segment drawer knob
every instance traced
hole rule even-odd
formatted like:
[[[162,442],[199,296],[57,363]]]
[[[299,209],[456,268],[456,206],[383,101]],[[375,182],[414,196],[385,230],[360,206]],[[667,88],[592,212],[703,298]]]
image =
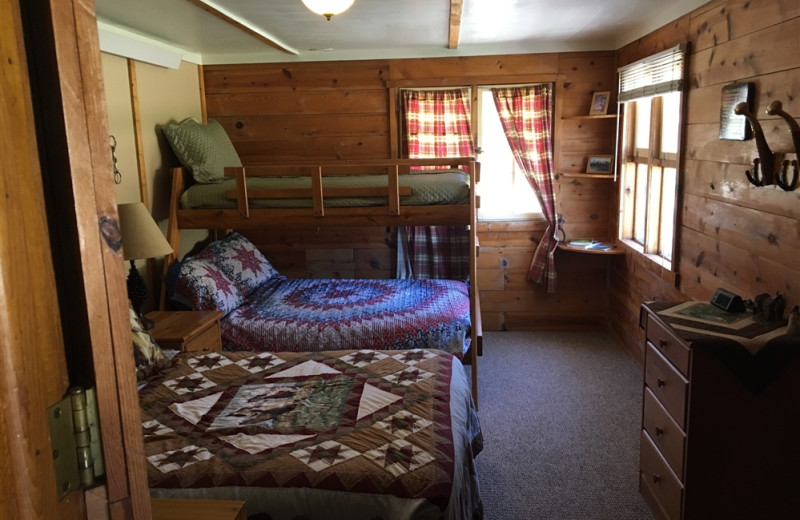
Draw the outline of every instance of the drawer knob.
[[[657,378],[657,380],[656,382],[658,387],[663,387],[666,385],[666,381],[665,380],[661,378]]]
[[[660,483],[661,480],[661,476],[657,474],[653,473],[652,476],[652,481],[657,484]]]
[[[667,346],[667,341],[663,339],[660,339],[658,343],[658,346],[662,349],[666,348]]]
[[[657,437],[659,437],[663,436],[664,432],[664,429],[661,427],[656,426],[655,429],[655,433]]]

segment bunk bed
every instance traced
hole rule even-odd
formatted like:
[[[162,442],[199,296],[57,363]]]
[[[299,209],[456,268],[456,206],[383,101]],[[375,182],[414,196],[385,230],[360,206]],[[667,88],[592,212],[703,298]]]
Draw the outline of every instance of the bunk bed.
[[[241,230],[271,227],[383,227],[429,225],[463,225],[468,227],[470,236],[470,278],[467,286],[469,305],[469,349],[461,359],[472,366],[472,393],[477,404],[477,359],[482,347],[476,261],[477,254],[475,185],[479,175],[479,163],[472,158],[460,157],[441,159],[342,160],[323,164],[297,163],[224,168],[224,181],[213,183],[197,183],[186,168],[173,168],[167,237],[174,251],[179,251],[180,229]],[[165,271],[176,260],[174,253],[166,258]]]

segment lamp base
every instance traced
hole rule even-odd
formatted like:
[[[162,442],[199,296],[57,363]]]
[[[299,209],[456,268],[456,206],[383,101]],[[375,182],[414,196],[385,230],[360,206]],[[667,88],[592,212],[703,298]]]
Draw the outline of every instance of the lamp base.
[[[127,279],[127,287],[129,298],[133,308],[142,324],[144,330],[149,330],[153,328],[154,324],[153,320],[146,318],[141,311],[141,308],[147,298],[147,286],[145,281],[138,271],[135,264],[134,260],[130,260],[130,270]]]
[[[139,311],[137,311],[137,314],[144,330],[149,330],[153,328],[155,324],[153,320],[148,318],[143,314]]]

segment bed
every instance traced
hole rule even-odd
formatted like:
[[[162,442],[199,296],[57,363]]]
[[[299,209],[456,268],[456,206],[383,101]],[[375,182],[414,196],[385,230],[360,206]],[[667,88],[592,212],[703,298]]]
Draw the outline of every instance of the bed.
[[[193,310],[220,311],[226,313],[220,322],[223,347],[230,351],[290,351],[360,349],[392,350],[426,348],[445,350],[463,360],[471,344],[470,304],[468,283],[452,280],[382,279],[294,279],[281,276],[265,256],[245,237],[237,232],[232,232],[220,240],[211,242],[195,254],[174,265],[172,271],[178,278],[171,284],[171,300]]]
[[[363,349],[309,352],[187,352],[176,354],[169,366],[148,374],[139,391],[149,483],[153,497],[207,498],[244,500],[252,518],[289,519],[480,520],[483,514],[473,459],[482,449],[482,437],[463,366],[453,355],[437,350],[376,351]]]
[[[186,167],[173,169],[167,237],[174,251],[179,251],[180,229],[241,230],[275,227],[315,228],[324,227],[383,227],[429,225],[463,225],[469,229],[469,284],[461,286],[467,293],[470,327],[462,362],[472,365],[473,396],[477,404],[477,357],[482,350],[479,298],[477,288],[477,256],[475,183],[479,174],[479,164],[472,158],[459,157],[443,159],[342,160],[323,164],[297,163],[274,165],[224,167],[222,175],[213,182],[198,183]],[[175,262],[174,254],[166,258],[165,267]]]

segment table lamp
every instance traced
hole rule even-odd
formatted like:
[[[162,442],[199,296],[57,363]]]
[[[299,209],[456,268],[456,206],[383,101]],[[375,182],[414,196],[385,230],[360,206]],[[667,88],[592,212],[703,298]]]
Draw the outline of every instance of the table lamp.
[[[172,252],[172,249],[156,223],[142,202],[119,204],[118,212],[124,259],[130,261],[130,270],[127,279],[127,288],[129,297],[134,310],[139,317],[145,330],[153,328],[153,321],[144,317],[140,311],[147,298],[147,286],[145,281],[139,273],[134,260],[152,258],[166,255]]]

